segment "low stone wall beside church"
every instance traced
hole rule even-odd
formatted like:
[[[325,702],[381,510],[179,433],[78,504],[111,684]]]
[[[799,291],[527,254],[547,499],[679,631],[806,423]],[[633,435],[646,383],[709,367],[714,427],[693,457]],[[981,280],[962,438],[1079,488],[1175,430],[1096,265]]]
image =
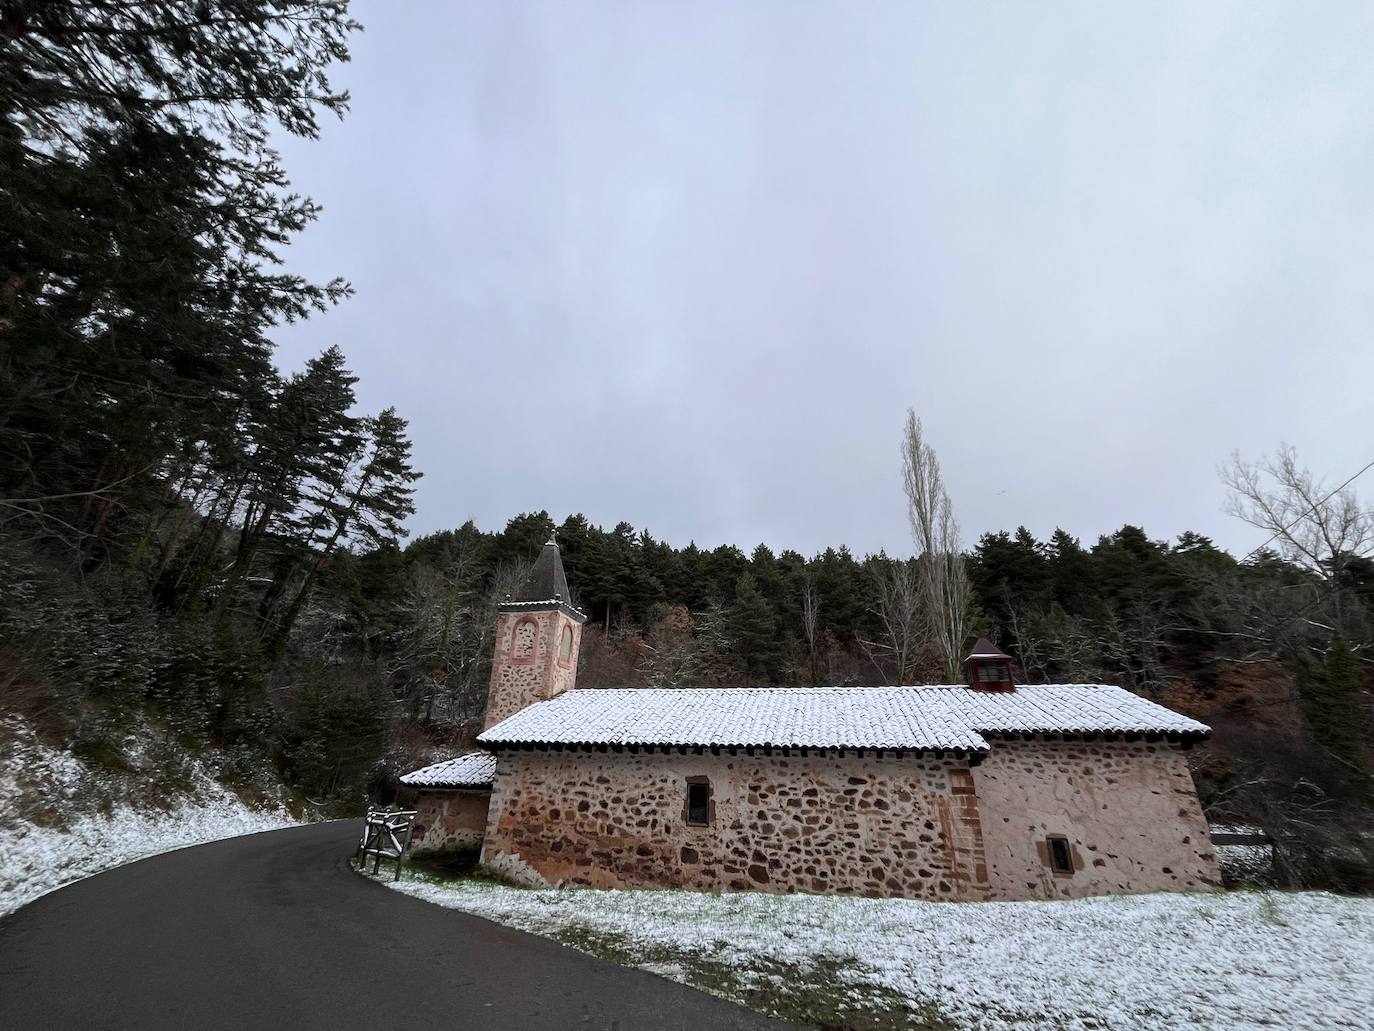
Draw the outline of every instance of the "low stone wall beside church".
[[[479,849],[482,845],[491,794],[489,790],[466,790],[435,788],[421,788],[414,804],[416,832],[412,842],[412,851]]]
[[[993,898],[1068,898],[1105,894],[1208,889],[1221,883],[1207,825],[1183,752],[1170,743],[1024,740],[994,742],[990,755],[974,770]],[[1072,859],[1073,872],[1055,871],[1048,855],[1048,837],[1065,838]]]
[[[701,889],[742,889],[958,899],[987,897],[988,885],[972,775],[965,761],[917,757],[760,755],[504,751],[490,813],[482,860],[492,868],[545,880],[605,887],[681,887]],[[690,825],[687,819],[687,784],[703,777],[710,785],[709,826]]]

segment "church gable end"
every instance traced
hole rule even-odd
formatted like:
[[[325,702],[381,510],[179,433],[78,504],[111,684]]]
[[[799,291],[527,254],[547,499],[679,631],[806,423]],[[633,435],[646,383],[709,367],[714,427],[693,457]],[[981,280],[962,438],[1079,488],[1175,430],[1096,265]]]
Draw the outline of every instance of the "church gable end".
[[[1119,893],[1200,890],[1219,885],[1219,875],[1207,825],[1181,747],[1164,741],[1094,739],[1019,739],[995,741],[990,755],[973,771],[982,817],[992,898],[1066,898]]]

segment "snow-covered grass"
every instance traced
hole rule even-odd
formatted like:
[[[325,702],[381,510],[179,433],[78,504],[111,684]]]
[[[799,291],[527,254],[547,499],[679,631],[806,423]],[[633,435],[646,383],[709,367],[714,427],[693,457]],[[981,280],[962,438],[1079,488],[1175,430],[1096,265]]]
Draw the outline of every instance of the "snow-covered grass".
[[[1122,896],[1063,902],[955,903],[743,893],[519,889],[481,880],[440,881],[414,872],[394,887],[412,895],[550,937],[798,1019],[834,1026],[976,1028],[1368,1028],[1374,1011],[1374,900],[1310,893],[1246,892],[1218,894]],[[825,1014],[806,1012],[824,999]],[[800,1005],[787,1003],[799,991]]]
[[[293,825],[298,822],[280,805],[255,810],[217,782],[193,761],[184,764],[179,791],[171,798],[159,791],[164,807],[130,802],[128,786],[120,782],[137,778],[92,768],[71,754],[41,742],[28,726],[13,716],[3,721],[0,754],[0,916],[72,881],[147,856],[223,838]]]

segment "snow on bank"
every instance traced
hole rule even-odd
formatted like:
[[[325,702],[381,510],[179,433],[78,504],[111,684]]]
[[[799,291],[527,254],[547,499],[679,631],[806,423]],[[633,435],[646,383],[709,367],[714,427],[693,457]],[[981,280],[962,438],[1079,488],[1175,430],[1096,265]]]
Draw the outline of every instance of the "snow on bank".
[[[0,916],[67,883],[143,857],[229,837],[289,826],[298,823],[282,808],[254,810],[199,768],[192,769],[191,787],[170,811],[117,803],[104,812],[79,813],[83,793],[110,777],[92,770],[69,753],[45,745],[16,720],[6,720],[7,746],[0,755]],[[60,826],[45,826],[44,811],[50,812],[54,802],[75,813]],[[32,804],[36,795],[47,804]]]
[[[1367,1028],[1374,1008],[1374,901],[1313,893],[1242,892],[1222,894],[1124,896],[1063,902],[974,903],[660,891],[528,890],[475,881],[437,882],[410,879],[394,886],[405,893],[540,934],[583,931],[620,937],[636,948],[666,947],[680,954],[705,956],[747,972],[752,963],[786,963],[803,975],[819,964],[838,975],[858,1006],[872,987],[896,991],[915,1007],[932,1004],[963,1027],[985,1029],[1026,1028]]]
[[[1268,844],[1252,845],[1239,845],[1230,844],[1213,846],[1226,884],[1239,884],[1272,883],[1273,857],[1273,846]]]
[[[143,812],[122,806],[110,814],[82,817],[64,830],[38,827],[23,821],[0,828],[0,916],[72,881],[143,857],[229,837],[290,826],[296,823],[284,810],[265,812],[251,810],[235,796],[223,790],[220,796],[190,800],[171,813]]]
[[[1225,883],[1238,884],[1262,885],[1272,883],[1274,853],[1272,844],[1268,843],[1262,828],[1247,824],[1231,825],[1216,824],[1211,827],[1215,852]],[[1262,843],[1242,844],[1217,844],[1217,836],[1224,841],[1233,836],[1242,836],[1266,840]]]

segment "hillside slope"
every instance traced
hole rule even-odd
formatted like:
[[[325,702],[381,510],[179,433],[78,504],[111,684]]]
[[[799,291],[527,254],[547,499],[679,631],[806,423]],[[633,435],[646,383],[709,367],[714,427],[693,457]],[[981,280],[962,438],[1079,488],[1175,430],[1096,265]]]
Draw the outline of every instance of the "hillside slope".
[[[282,797],[247,800],[215,779],[204,761],[157,739],[147,727],[126,737],[121,750],[100,767],[42,739],[29,723],[13,715],[0,719],[0,916],[72,881],[145,856],[218,839],[297,824]]]

